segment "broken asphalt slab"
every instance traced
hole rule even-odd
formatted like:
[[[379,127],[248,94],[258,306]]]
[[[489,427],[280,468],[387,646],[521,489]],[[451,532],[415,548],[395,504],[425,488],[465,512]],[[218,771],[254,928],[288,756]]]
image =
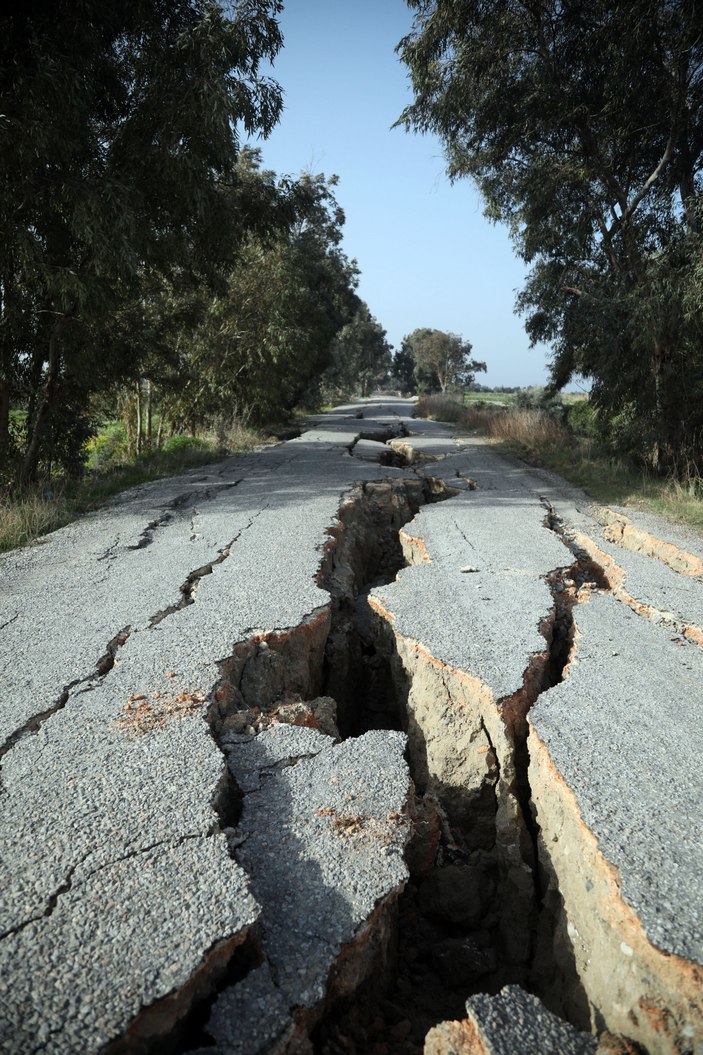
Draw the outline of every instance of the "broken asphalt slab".
[[[370,594],[379,644],[407,701],[403,719],[415,782],[441,796],[444,812],[485,870],[503,903],[489,919],[513,973],[526,960],[532,928],[538,929],[539,967],[532,980],[554,1010],[599,1033],[604,1023],[658,1052],[700,1051],[700,871],[693,828],[701,806],[694,765],[701,749],[699,645],[678,641],[658,615],[662,602],[683,621],[698,619],[700,581],[675,565],[681,540],[669,533],[667,563],[630,531],[613,531],[613,517],[557,478],[503,459],[476,437],[454,437],[451,426],[413,420],[411,402],[362,400],[311,421],[300,438],[137,490],[32,547],[3,557],[0,620],[4,685],[2,783],[2,1051],[155,1051],[165,1039],[187,1045],[192,1014],[211,1007],[197,1050],[249,1052],[294,1050],[320,1017],[387,959],[392,905],[405,884],[406,799],[410,787],[401,733],[375,729],[339,743],[319,730],[309,701],[323,692],[345,612],[363,601],[343,591],[362,588],[364,534],[385,515],[396,530],[409,493],[447,499],[402,515],[406,569]],[[303,723],[231,732],[236,714],[261,714],[286,699],[299,699]],[[620,592],[588,579],[580,537],[624,569]],[[543,1015],[516,991],[524,1038],[543,1035]],[[566,650],[564,596],[571,597],[574,646],[565,681],[555,661]],[[547,877],[544,906],[534,903],[534,867]],[[383,446],[407,469],[366,461]],[[361,530],[360,510],[373,501],[376,511]]]
[[[579,1032],[549,1012],[538,999],[516,986],[508,986],[494,996],[476,995],[467,1002],[467,1018],[461,1021],[441,1023],[429,1033],[425,1046],[425,1055],[515,1055],[518,1051],[522,1055],[596,1055],[598,1041],[590,1034]]]
[[[126,1047],[144,1010],[169,999],[175,1011],[158,1019],[169,1029],[190,1010],[190,978],[207,974],[213,947],[246,941],[261,913],[241,869],[226,851],[222,828],[224,758],[206,721],[225,667],[235,666],[246,691],[248,654],[235,656],[236,646],[267,634],[282,640],[299,630],[302,658],[298,668],[279,670],[277,687],[310,695],[322,665],[329,596],[315,580],[343,493],[359,478],[378,476],[332,444],[326,451],[298,442],[293,450],[271,449],[210,471],[142,489],[48,539],[36,549],[4,558],[3,658],[7,661],[2,849],[5,976],[13,979],[2,1001],[2,1051],[34,1051],[33,1037],[44,1051],[95,1050],[123,1036]],[[153,882],[158,914],[142,888],[149,856],[176,864],[168,879]],[[74,914],[93,919],[100,904],[100,926],[76,926],[82,955],[66,957]],[[90,964],[119,982],[107,1003]],[[105,670],[99,661],[123,627],[130,628]],[[162,948],[170,949],[178,971],[165,971]],[[190,603],[182,606],[182,583],[196,583]],[[115,884],[113,899],[104,896],[111,876]],[[139,959],[132,947],[143,929]]]

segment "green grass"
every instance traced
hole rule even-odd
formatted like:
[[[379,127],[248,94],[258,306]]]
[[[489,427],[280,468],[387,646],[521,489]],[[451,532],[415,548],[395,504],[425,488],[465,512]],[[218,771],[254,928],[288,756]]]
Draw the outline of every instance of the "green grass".
[[[235,425],[222,444],[210,435],[195,437],[177,436],[167,440],[162,450],[150,452],[130,461],[120,459],[120,454],[105,456],[105,448],[115,440],[115,423],[110,423],[91,445],[102,452],[102,458],[95,455],[95,448],[89,452],[88,467],[82,479],[77,481],[52,480],[43,482],[22,494],[8,496],[0,505],[0,553],[34,543],[43,535],[67,524],[89,510],[97,508],[119,493],[137,485],[179,474],[233,454],[245,453],[264,441],[264,435],[251,429]],[[107,441],[100,443],[106,435]]]
[[[658,477],[645,471],[636,469],[605,451],[593,438],[577,435],[544,411],[465,405],[439,396],[421,397],[417,405],[417,413],[423,416],[456,423],[460,428],[487,436],[499,449],[522,458],[530,464],[549,469],[580,487],[595,500],[608,505],[620,505],[660,514],[672,521],[686,525],[703,534],[703,481],[695,478],[685,482]]]

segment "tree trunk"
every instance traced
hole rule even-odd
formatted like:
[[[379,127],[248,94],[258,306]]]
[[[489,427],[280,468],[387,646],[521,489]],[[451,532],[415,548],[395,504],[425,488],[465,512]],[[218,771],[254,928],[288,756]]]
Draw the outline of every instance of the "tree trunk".
[[[66,322],[64,317],[56,323],[52,329],[49,338],[49,353],[48,364],[45,382],[41,393],[32,425],[31,437],[21,465],[18,481],[21,487],[36,480],[38,464],[42,440],[47,418],[54,399],[56,384],[60,369],[60,334]]]
[[[9,428],[10,392],[9,376],[10,372],[10,352],[6,343],[4,344],[0,353],[0,474],[9,462],[10,445]]]
[[[121,409],[126,435],[128,456],[132,458],[134,450],[134,434],[131,415],[131,395],[129,389],[125,387],[121,400]]]
[[[41,385],[41,380],[44,367],[44,355],[36,346],[33,352],[28,384],[29,390],[29,397],[27,409],[27,420],[26,424],[27,434],[32,428],[35,420],[37,407],[40,395]]]
[[[0,380],[0,472],[8,464],[10,447],[9,428],[10,392],[9,384],[5,380]]]
[[[10,441],[9,436],[9,419],[10,399],[9,378],[10,354],[6,337],[0,353],[0,475],[9,462]],[[3,277],[0,281],[0,323],[7,325],[5,299],[5,291],[7,287],[7,278]]]
[[[156,445],[156,450],[161,450],[163,441],[163,431],[165,410],[162,400],[159,418],[159,422],[157,430]]]
[[[152,383],[150,379],[147,379],[146,386],[147,395],[146,412],[146,443],[147,449],[151,449],[152,433]]]
[[[142,451],[142,403],[141,380],[136,382],[136,419],[135,454],[138,458]]]
[[[681,457],[684,452],[680,404],[677,402],[675,392],[672,387],[670,350],[654,336],[653,341],[652,364],[654,383],[655,413],[655,437],[653,455],[653,464],[657,471],[675,470],[680,475],[684,468],[681,464]]]
[[[654,468],[658,471],[662,468],[664,455],[663,434],[663,419],[664,413],[662,393],[662,364],[661,347],[658,340],[653,338],[652,365],[654,383],[655,419],[655,438],[652,459]]]

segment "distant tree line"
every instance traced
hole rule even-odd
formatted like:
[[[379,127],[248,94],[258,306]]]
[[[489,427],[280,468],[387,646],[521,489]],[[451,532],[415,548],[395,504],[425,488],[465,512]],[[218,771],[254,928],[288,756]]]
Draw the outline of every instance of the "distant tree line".
[[[451,178],[471,177],[482,190],[488,217],[507,223],[519,253],[533,267],[518,302],[532,340],[553,343],[552,388],[562,388],[576,373],[592,380],[591,397],[602,429],[623,448],[659,469],[703,475],[703,246],[701,232],[701,159],[703,155],[703,18],[698,0],[645,0],[639,3],[555,3],[545,0],[407,0],[415,15],[412,31],[398,47],[411,75],[415,98],[399,119],[406,128],[437,133],[444,144]]]
[[[251,0],[237,5],[209,0],[132,0],[121,2],[35,0],[0,14],[0,456],[0,484],[23,487],[52,469],[75,475],[81,471],[87,441],[101,420],[120,413],[127,423],[134,450],[159,442],[164,429],[194,430],[242,414],[261,423],[277,419],[302,400],[355,388],[366,390],[385,375],[391,360],[385,334],[356,293],[358,269],[340,247],[344,217],[335,197],[336,179],[310,174],[291,180],[262,169],[259,153],[242,145],[241,136],[267,135],[283,110],[281,88],[261,70],[280,50],[280,0]]]

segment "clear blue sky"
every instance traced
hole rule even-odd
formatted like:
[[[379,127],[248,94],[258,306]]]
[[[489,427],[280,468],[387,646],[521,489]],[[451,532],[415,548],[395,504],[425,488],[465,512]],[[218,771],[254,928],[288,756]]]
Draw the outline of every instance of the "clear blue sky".
[[[398,349],[403,336],[420,325],[461,333],[473,343],[475,357],[487,361],[488,372],[477,380],[492,385],[540,385],[546,380],[546,349],[531,349],[520,318],[513,314],[515,291],[521,287],[526,270],[513,253],[506,231],[484,219],[478,191],[466,180],[452,186],[446,178],[441,146],[434,137],[412,135],[391,126],[411,97],[406,70],[393,49],[411,26],[411,13],[403,0],[287,0],[281,20],[285,43],[272,71],[284,90],[285,108],[280,124],[261,146],[265,165],[282,174],[296,174],[304,169],[340,176],[337,197],[346,215],[344,250],[357,261],[361,271],[359,292],[388,334],[389,341]]]

